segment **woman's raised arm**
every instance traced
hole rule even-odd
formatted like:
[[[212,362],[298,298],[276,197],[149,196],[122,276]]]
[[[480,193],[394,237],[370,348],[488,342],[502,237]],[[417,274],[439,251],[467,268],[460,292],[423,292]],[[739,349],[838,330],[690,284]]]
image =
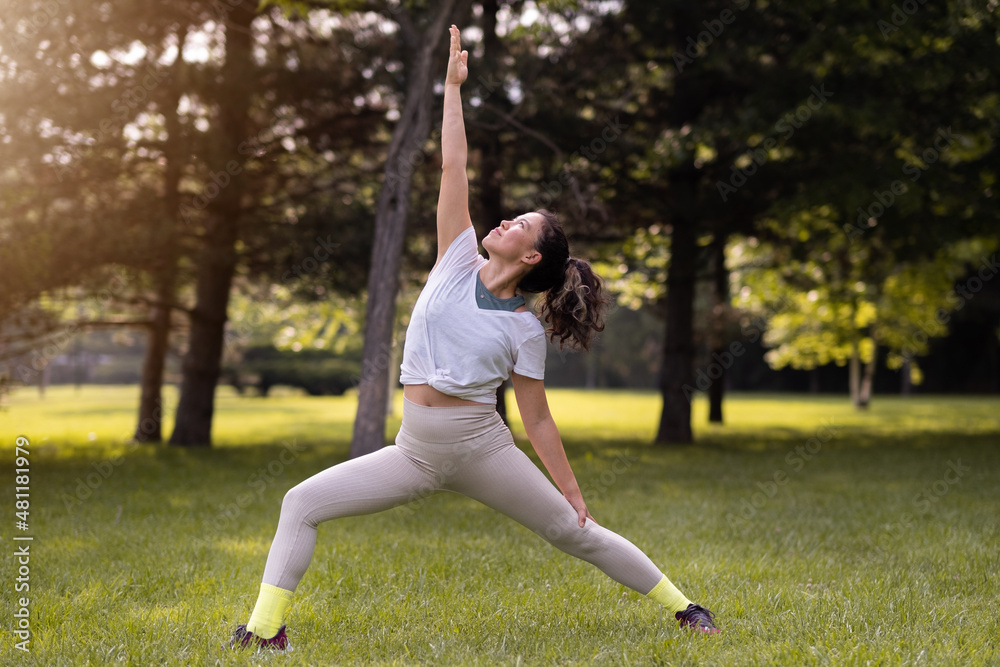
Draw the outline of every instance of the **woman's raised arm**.
[[[468,206],[469,190],[467,171],[467,141],[464,123],[460,88],[468,74],[467,64],[468,52],[461,50],[459,29],[453,24],[450,28],[450,53],[444,91],[444,109],[441,140],[442,154],[442,176],[437,211],[438,261],[455,238],[472,224]]]

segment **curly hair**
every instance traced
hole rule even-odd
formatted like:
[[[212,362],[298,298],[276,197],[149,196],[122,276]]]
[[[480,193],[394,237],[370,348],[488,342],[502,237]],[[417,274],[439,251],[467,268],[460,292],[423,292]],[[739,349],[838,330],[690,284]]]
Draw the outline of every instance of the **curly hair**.
[[[595,334],[604,330],[604,319],[609,301],[604,293],[602,281],[586,260],[570,257],[568,241],[560,223],[553,213],[543,209],[535,211],[545,218],[534,247],[543,257],[520,281],[519,287],[522,291],[532,293],[544,293],[539,312],[550,325],[546,331],[552,342],[558,341],[561,348],[568,345],[572,348],[589,350]]]

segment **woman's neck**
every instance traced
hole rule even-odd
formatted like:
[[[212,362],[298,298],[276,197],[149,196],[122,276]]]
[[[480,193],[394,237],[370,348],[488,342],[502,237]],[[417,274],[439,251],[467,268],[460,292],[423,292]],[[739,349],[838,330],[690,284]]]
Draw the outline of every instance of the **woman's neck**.
[[[496,260],[488,260],[480,270],[479,276],[483,284],[489,292],[498,298],[504,299],[516,296],[516,289],[522,277],[517,267],[503,265]]]

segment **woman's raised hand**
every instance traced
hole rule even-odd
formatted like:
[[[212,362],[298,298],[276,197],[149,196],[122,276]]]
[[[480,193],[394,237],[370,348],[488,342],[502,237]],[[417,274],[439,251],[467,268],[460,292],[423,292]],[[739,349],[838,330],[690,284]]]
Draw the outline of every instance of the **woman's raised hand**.
[[[446,77],[446,84],[461,85],[467,79],[468,73],[467,63],[468,57],[468,51],[461,51],[459,30],[454,24],[450,28],[450,52]]]

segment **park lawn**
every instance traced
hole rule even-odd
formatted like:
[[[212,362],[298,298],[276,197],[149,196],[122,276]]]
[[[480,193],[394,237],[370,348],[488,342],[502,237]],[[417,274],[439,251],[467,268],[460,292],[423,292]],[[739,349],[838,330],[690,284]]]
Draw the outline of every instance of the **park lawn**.
[[[251,612],[284,491],[299,481],[346,457],[355,405],[353,396],[241,398],[221,389],[212,450],[127,445],[138,395],[137,387],[55,388],[42,400],[32,390],[15,392],[0,415],[5,537],[3,617],[11,630],[19,595],[30,597],[31,652],[16,651],[12,634],[5,632],[0,664],[235,664],[653,665],[994,665],[1000,663],[1000,402],[995,397],[876,397],[868,413],[855,412],[844,397],[736,395],[727,400],[727,425],[708,426],[704,401],[695,400],[696,446],[670,448],[651,447],[660,402],[654,393],[550,390],[550,403],[593,515],[646,551],[687,595],[715,610],[723,635],[698,637],[681,631],[657,605],[549,546],[525,529],[464,497],[441,493],[415,507],[322,524],[315,557],[288,614],[291,655],[249,657],[217,648]],[[30,530],[14,530],[14,436],[31,439]],[[31,535],[30,594],[15,593],[14,540],[13,533]],[[176,393],[166,393],[166,414],[172,414]]]

